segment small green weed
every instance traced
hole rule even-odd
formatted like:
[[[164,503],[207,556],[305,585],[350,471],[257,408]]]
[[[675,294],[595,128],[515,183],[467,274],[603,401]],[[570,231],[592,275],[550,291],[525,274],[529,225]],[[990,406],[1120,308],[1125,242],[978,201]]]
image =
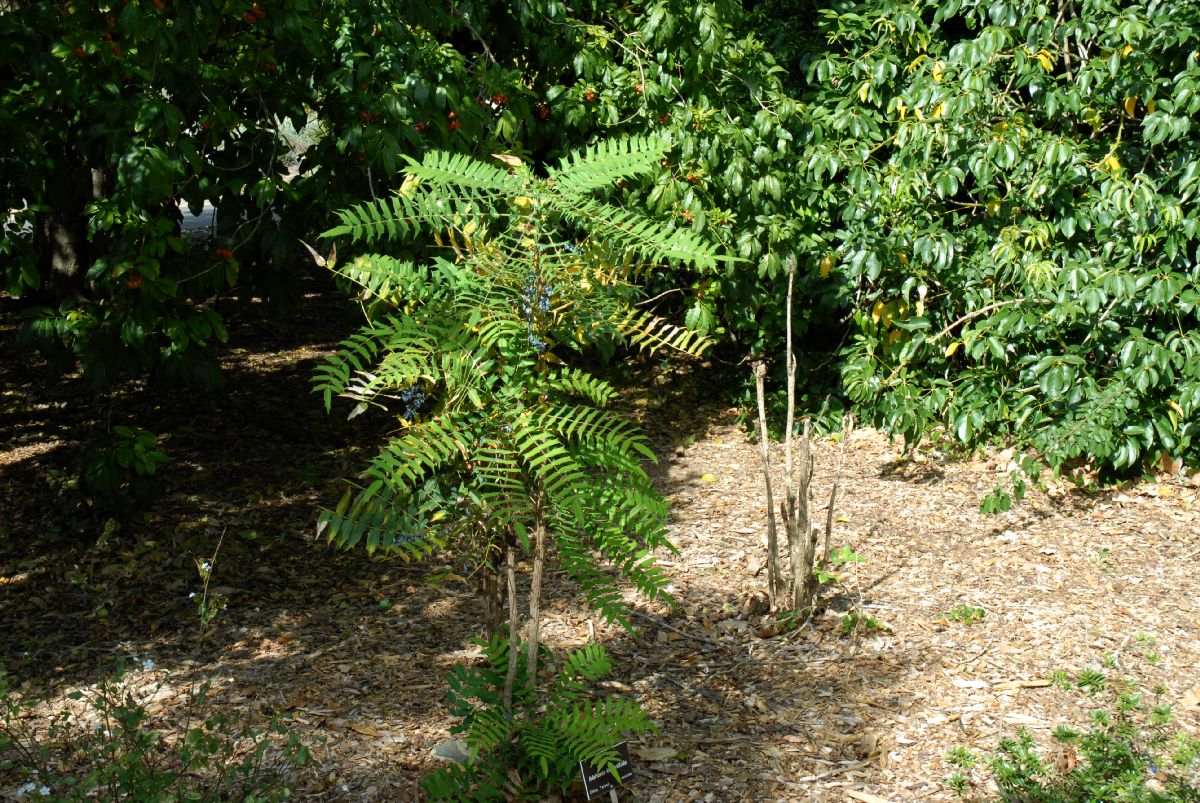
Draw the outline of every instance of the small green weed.
[[[841,567],[856,564],[866,563],[867,559],[859,555],[847,544],[843,544],[841,547],[831,553],[823,565],[815,570],[815,574],[819,583],[823,585],[828,584],[835,584],[841,581],[838,575],[828,570],[829,567]]]
[[[309,747],[278,721],[258,725],[208,711],[207,685],[189,695],[187,717],[166,727],[153,724],[147,710],[124,681],[124,665],[118,664],[116,675],[104,679],[91,690],[71,692],[69,699],[86,702],[86,711],[64,709],[39,721],[30,715],[35,705],[12,694],[9,676],[0,667],[0,775],[26,781],[19,789],[20,794],[70,803],[96,799],[130,801],[282,801],[292,796],[283,774],[290,768],[302,768],[310,762]]]
[[[853,610],[841,615],[841,627],[842,635],[848,636],[858,631],[868,632],[888,631],[887,626],[881,621],[868,615]]]
[[[979,623],[984,619],[986,612],[983,608],[971,606],[966,604],[958,604],[947,613],[947,617],[952,621],[959,622],[966,625],[973,625]]]
[[[946,761],[957,769],[944,781],[944,785],[961,797],[965,797],[970,787],[970,777],[967,773],[978,764],[978,756],[968,749],[961,746],[956,746],[949,751],[946,757]]]
[[[1049,803],[1087,803],[1091,801],[1145,801],[1149,803],[1171,803],[1175,801],[1200,801],[1200,740],[1181,730],[1172,730],[1172,711],[1161,699],[1162,688],[1153,689],[1151,701],[1131,682],[1122,678],[1108,678],[1094,670],[1084,670],[1072,679],[1064,673],[1055,672],[1051,679],[1060,690],[1074,688],[1093,697],[1104,694],[1105,706],[1092,712],[1086,734],[1061,724],[1052,734],[1055,744],[1052,755],[1040,749],[1027,729],[1019,729],[1014,737],[1004,739],[979,768],[973,752],[958,746],[945,759],[955,769],[943,783],[963,799],[986,786],[987,775],[993,780],[1003,800]]]
[[[1143,633],[1138,633],[1136,637],[1138,642],[1143,648],[1143,658],[1152,666],[1158,667],[1161,662],[1161,657],[1157,651],[1153,648],[1157,643],[1157,639],[1151,635]]]

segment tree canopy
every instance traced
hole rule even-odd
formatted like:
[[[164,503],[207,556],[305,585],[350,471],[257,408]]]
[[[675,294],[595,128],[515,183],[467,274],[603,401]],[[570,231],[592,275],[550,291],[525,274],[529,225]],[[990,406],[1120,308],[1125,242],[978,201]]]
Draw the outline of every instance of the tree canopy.
[[[286,297],[293,292],[298,241],[326,227],[334,209],[397,190],[403,160],[436,150],[512,153],[535,165],[610,136],[655,134],[674,144],[655,172],[614,186],[619,201],[718,244],[739,261],[664,273],[651,284],[666,295],[660,309],[700,333],[717,335],[736,356],[777,351],[783,328],[781,278],[789,258],[799,260],[796,324],[806,358],[809,401],[845,402],[911,444],[939,426],[968,449],[1006,438],[1043,456],[1051,467],[1078,460],[1116,471],[1196,461],[1195,415],[1200,398],[1196,356],[1196,219],[1197,3],[839,2],[557,2],[380,5],[358,0],[251,2],[132,0],[91,5],[8,2],[0,16],[5,41],[0,194],[16,216],[3,241],[5,287],[24,304],[28,337],[62,369],[78,363],[101,386],[145,371],[212,379],[211,349],[226,335],[211,302],[224,293]],[[180,237],[176,201],[218,207],[217,226],[208,240]]]

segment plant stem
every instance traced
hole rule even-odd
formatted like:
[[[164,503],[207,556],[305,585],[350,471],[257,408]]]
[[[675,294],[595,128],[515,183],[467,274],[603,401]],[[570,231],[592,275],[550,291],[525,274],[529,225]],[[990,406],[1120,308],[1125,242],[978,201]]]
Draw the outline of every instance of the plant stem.
[[[786,327],[785,346],[787,398],[785,440],[785,496],[783,518],[790,546],[793,540],[795,505],[796,499],[793,468],[794,445],[795,383],[795,363],[792,338],[792,311],[794,280],[796,261],[794,255],[789,262],[789,275],[785,314]],[[793,577],[797,568],[792,565]]]
[[[530,688],[536,688],[536,678],[540,612],[540,595],[545,562],[546,522],[542,495],[539,491],[535,507],[534,558],[529,597],[529,612],[527,654],[527,669]]]
[[[508,642],[508,665],[503,694],[504,707],[510,711],[512,707],[513,689],[515,680],[518,662],[516,639],[519,622],[517,606],[515,560],[515,552],[511,542],[506,549],[506,574],[508,598],[509,619]]]
[[[816,538],[812,532],[808,504],[808,494],[812,473],[812,462],[810,448],[810,422],[805,419],[799,444],[798,475],[798,492],[793,499],[788,528],[789,558],[791,566],[792,608],[797,611],[806,609],[812,597]]]
[[[853,416],[849,413],[845,413],[843,417],[842,437],[839,449],[837,466],[831,490],[826,516],[824,546],[820,565],[823,570],[828,567],[836,502],[843,469],[846,447],[853,424]]]
[[[770,469],[769,439],[765,405],[765,391],[766,363],[762,359],[753,363],[753,367],[755,376],[760,435],[760,451],[764,475],[767,516],[767,543],[768,594],[772,610],[776,609],[779,592],[782,586],[782,578],[778,565],[778,543]]]
[[[794,255],[789,262],[786,319],[787,398],[787,423],[785,457],[786,461],[786,497],[784,505],[784,517],[789,546],[792,592],[792,608],[798,611],[808,607],[815,589],[813,574],[816,540],[811,530],[808,500],[812,471],[812,462],[810,450],[810,424],[806,417],[799,447],[798,486],[793,472],[794,460],[794,442],[793,433],[796,399],[796,361],[794,353],[792,315],[796,261]]]

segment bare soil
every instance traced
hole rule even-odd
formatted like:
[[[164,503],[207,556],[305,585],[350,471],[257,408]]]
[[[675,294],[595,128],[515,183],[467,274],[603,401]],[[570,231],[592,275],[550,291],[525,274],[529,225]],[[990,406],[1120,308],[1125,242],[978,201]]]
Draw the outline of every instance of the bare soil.
[[[696,366],[636,372],[628,402],[661,453],[656,482],[672,504],[671,534],[679,554],[661,556],[672,575],[677,608],[634,600],[633,633],[596,622],[561,576],[550,577],[541,632],[551,648],[565,651],[597,638],[616,659],[611,694],[632,694],[650,711],[662,732],[631,744],[636,773],[621,799],[647,801],[949,800],[947,751],[956,745],[986,752],[1023,725],[1042,740],[1060,722],[1086,728],[1088,700],[1047,683],[1052,672],[1090,667],[1164,689],[1183,729],[1200,737],[1200,490],[1184,477],[1090,494],[1059,484],[1000,515],[981,515],[977,503],[1006,473],[1005,456],[953,462],[931,448],[907,457],[875,431],[858,430],[848,440],[834,520],[833,545],[847,544],[868,562],[845,567],[817,617],[780,633],[771,614],[750,612],[766,587],[764,486],[758,452],[737,423],[738,412],[710,401],[732,368]],[[185,717],[189,689],[211,680],[213,707],[259,718],[275,713],[314,746],[315,769],[295,778],[300,800],[418,800],[418,779],[439,764],[430,750],[450,738],[443,677],[456,663],[475,661],[481,610],[472,582],[445,555],[421,566],[332,550],[314,539],[314,518],[385,433],[388,422],[328,416],[308,390],[312,367],[353,324],[353,312],[329,301],[329,288],[316,287],[291,317],[265,318],[256,307],[226,309],[236,344],[222,354],[226,388],[207,394],[135,387],[98,405],[76,377],[44,390],[36,361],[10,360],[0,369],[0,657],[27,697],[51,697],[45,712],[65,705],[68,691],[89,686],[120,657],[130,661],[126,684],[164,726]],[[72,526],[102,530],[104,518],[72,505],[63,474],[91,431],[126,421],[157,431],[173,461],[163,469],[165,494],[146,517],[123,520],[105,539],[72,535]],[[821,522],[839,446],[825,439],[815,443],[814,507]],[[214,563],[208,590],[228,603],[209,630],[201,629],[194,594],[204,594],[199,561]],[[950,616],[957,605],[983,609],[983,620],[969,625]],[[0,346],[13,347],[13,321],[3,320]],[[0,776],[0,797],[22,781]]]

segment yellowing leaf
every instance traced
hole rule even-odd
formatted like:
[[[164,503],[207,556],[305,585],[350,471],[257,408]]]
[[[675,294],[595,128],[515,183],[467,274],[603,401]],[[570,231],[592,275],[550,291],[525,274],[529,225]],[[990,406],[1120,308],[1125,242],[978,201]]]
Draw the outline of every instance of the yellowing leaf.
[[[1136,118],[1136,108],[1138,97],[1135,96],[1125,98],[1123,105],[1125,112],[1130,118]]]
[[[945,355],[948,358],[954,355],[954,354],[962,344],[961,341],[953,341],[946,350]]]
[[[717,481],[717,477],[710,473],[704,473],[701,477],[701,481],[706,482],[713,482]]]
[[[929,57],[927,54],[922,53],[912,60],[906,69],[910,73],[925,60]]]
[[[893,321],[896,316],[897,306],[895,302],[889,302],[883,309],[881,322],[885,329],[891,327]]]
[[[907,114],[908,109],[906,105],[902,103],[898,103],[897,110],[899,113],[899,119],[904,120]]]
[[[903,331],[899,329],[895,329],[890,332],[888,337],[888,341],[889,345],[898,342],[903,336]]]
[[[916,303],[915,308],[917,316],[920,317],[924,315],[924,302],[923,298],[919,298]]]
[[[497,154],[493,153],[492,157],[500,161],[509,167],[518,168],[522,166],[523,162],[519,157],[509,154]]]
[[[871,85],[869,81],[862,83],[859,92],[859,96],[861,101],[865,103],[867,101],[869,92]]]
[[[885,310],[885,306],[884,302],[880,300],[873,305],[871,313],[871,318],[873,323],[878,324],[883,316]]]
[[[1156,109],[1156,105],[1155,100],[1151,99],[1146,101],[1146,109],[1148,113],[1154,113]]]
[[[1045,72],[1049,73],[1053,70],[1055,59],[1053,55],[1048,51],[1043,48],[1036,53],[1036,57]]]
[[[932,76],[935,82],[940,82],[944,74],[944,65],[941,61],[935,63],[932,72]]]
[[[942,116],[945,110],[946,105],[943,101],[934,108],[931,117],[936,118]]]
[[[1126,56],[1130,55],[1133,51],[1132,45],[1128,44],[1121,50],[1122,56]]]
[[[1119,160],[1116,158],[1115,154],[1109,153],[1098,165],[1099,168],[1111,173],[1115,173],[1119,171],[1121,167]]]
[[[1169,408],[1173,410],[1177,413],[1182,416],[1184,414],[1182,409],[1174,400],[1170,400],[1165,403]]]
[[[411,198],[420,182],[420,180],[415,174],[408,174],[403,181],[398,191],[400,195]]]

